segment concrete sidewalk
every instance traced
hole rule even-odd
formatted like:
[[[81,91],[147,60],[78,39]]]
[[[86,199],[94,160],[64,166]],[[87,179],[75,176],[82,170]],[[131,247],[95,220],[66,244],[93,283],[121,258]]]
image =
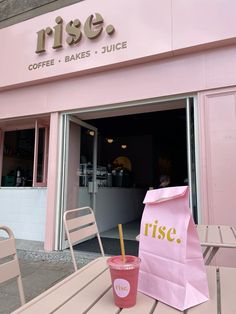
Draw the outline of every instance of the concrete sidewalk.
[[[56,252],[45,252],[43,249],[43,244],[40,242],[16,240],[17,254],[19,259],[26,300],[27,302],[58,282],[73,272],[73,266],[69,250],[67,250]],[[11,280],[0,286],[0,314],[8,314],[19,307],[20,305],[16,280]],[[78,262],[78,267],[80,268],[100,255],[95,253],[76,252],[76,258]]]

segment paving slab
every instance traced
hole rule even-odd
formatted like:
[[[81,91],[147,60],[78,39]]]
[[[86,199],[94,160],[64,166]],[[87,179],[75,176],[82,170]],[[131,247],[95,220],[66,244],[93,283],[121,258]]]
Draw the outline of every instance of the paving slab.
[[[55,284],[59,281],[73,272],[73,264],[66,262],[59,262],[37,261],[31,261],[19,260],[21,270],[23,285],[25,293],[26,301],[27,302]],[[6,314],[10,313],[14,310],[20,306],[20,303],[16,281],[17,280],[10,280],[0,286],[0,314]]]
[[[26,303],[32,299],[60,281],[74,271],[70,251],[68,250],[48,252],[44,251],[42,243],[34,241],[17,240],[16,247],[17,245],[17,255],[19,260],[26,300]],[[20,302],[16,280],[14,279],[0,285],[0,314],[9,314],[20,306]],[[78,268],[82,267],[100,255],[95,253],[85,252],[74,252],[78,263]]]

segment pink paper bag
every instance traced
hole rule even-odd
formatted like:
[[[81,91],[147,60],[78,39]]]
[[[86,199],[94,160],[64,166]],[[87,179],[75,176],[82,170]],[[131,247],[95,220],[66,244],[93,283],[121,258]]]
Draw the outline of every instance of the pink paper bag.
[[[145,206],[141,222],[139,250],[139,256],[141,259],[138,290],[143,293],[182,311],[188,308],[203,302],[209,299],[208,286],[206,272],[201,249],[196,228],[191,215],[189,207],[188,187],[169,187],[161,189],[148,191],[144,200]]]

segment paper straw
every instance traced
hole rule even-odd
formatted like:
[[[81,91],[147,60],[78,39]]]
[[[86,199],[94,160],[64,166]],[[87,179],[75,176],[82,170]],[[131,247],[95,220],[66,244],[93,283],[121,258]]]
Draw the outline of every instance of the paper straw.
[[[124,242],[123,237],[122,224],[118,224],[119,234],[120,240],[120,244],[122,259],[124,263],[125,261],[125,253]]]

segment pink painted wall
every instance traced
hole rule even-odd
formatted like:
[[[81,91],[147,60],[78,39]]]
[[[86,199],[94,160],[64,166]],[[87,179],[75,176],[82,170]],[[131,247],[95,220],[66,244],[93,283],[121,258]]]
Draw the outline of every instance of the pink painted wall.
[[[190,0],[192,1],[180,0],[176,1],[172,0],[172,12],[173,20],[172,18],[173,27],[172,25],[173,32],[172,36],[173,40],[173,50],[181,50],[185,48],[189,51],[191,49],[192,51],[194,47],[197,49],[201,49],[203,45],[212,46],[222,43],[225,39],[227,43],[231,42],[235,42],[235,38],[236,32],[234,20],[235,20],[235,9],[236,3],[234,0],[230,0],[226,2],[223,0]]]
[[[4,139],[4,134],[1,129],[0,127],[0,178],[2,178],[2,171],[3,159],[3,155],[4,145],[3,147]]]
[[[58,171],[58,153],[59,121],[59,117],[58,113],[52,113],[50,119],[49,145],[48,166],[47,194],[47,203],[46,218],[45,235],[45,239],[44,246],[45,250],[50,251],[54,249],[55,239],[55,230],[56,208],[57,185],[58,179],[57,175]]]
[[[161,58],[171,56],[191,50],[192,51],[223,45],[236,42],[236,26],[235,19],[236,1],[227,1],[227,6],[223,0],[194,0],[190,1],[182,0],[177,1],[169,0],[121,0],[117,1],[103,0],[87,0],[58,10],[0,30],[0,42],[4,43],[1,47],[0,69],[5,74],[0,77],[0,88],[3,87],[41,80],[71,74],[77,74],[81,72],[109,68],[113,65],[120,65],[130,62],[142,62],[146,58]],[[46,36],[46,52],[42,54],[36,54],[36,34],[39,30],[55,26],[55,18],[60,15],[64,20],[64,26],[71,20],[79,18],[84,25],[87,16],[98,12],[104,17],[104,30],[101,36],[94,40],[88,40],[84,35],[79,43],[72,47],[65,44],[66,36],[63,32],[63,48],[55,50],[51,48],[53,44],[53,39]],[[125,42],[126,48],[103,54],[102,47],[107,45],[120,43]],[[90,56],[75,61],[65,62],[65,57],[84,51],[90,51]],[[48,66],[35,70],[29,70],[29,65],[53,59],[54,65]],[[105,27],[111,23],[117,31],[110,37],[105,31]]]
[[[201,167],[201,204],[203,217],[203,221],[207,224],[215,224],[236,226],[236,216],[235,212],[236,206],[235,190],[236,182],[236,169],[235,165],[236,155],[236,88],[230,88],[205,92],[199,94],[199,104],[200,122],[199,133],[201,153],[200,165]],[[224,249],[217,254],[216,263],[222,265],[236,267],[236,254],[235,250],[229,249]]]
[[[39,114],[82,108],[92,107],[149,98],[188,93],[203,90],[235,85],[236,81],[236,44],[225,48],[221,48],[185,55],[178,56],[154,62],[131,66],[124,68],[97,73],[90,75],[63,80],[1,92],[0,97],[1,104],[0,109],[0,115],[1,119]]]

